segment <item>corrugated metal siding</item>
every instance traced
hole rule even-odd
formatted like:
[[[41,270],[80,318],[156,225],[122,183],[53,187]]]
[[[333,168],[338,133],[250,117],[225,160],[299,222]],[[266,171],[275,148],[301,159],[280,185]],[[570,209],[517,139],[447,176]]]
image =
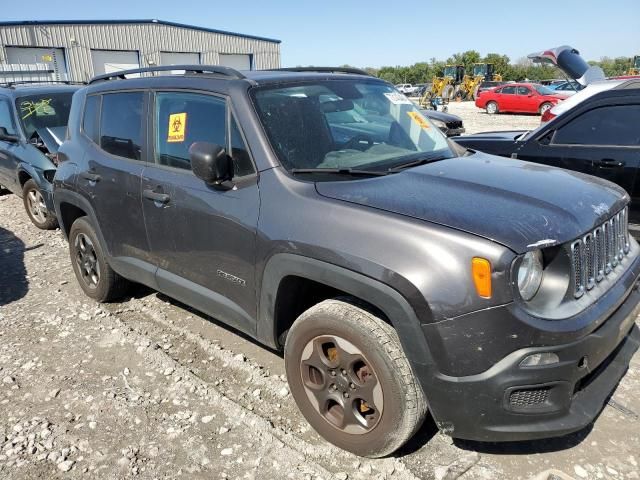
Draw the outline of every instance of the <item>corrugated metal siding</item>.
[[[219,53],[253,54],[253,68],[258,69],[278,68],[280,64],[280,47],[279,43],[152,23],[147,24],[37,25],[0,26],[0,63],[5,63],[6,57],[4,46],[52,47],[63,48],[71,81],[86,81],[94,75],[91,57],[91,49],[122,50],[134,50],[139,52],[142,67],[160,63],[160,51],[189,52],[201,53],[201,64],[219,64]]]

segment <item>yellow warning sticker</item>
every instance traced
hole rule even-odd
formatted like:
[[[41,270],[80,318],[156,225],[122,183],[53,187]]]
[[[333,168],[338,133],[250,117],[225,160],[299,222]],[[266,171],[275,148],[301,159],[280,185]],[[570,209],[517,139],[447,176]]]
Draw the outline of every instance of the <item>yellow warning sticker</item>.
[[[428,122],[422,115],[417,112],[413,111],[406,112],[412,119],[416,124],[418,124],[421,128],[426,129],[430,128],[430,126]]]
[[[52,62],[53,60],[53,56],[49,54],[44,54],[46,55],[42,55],[42,57],[41,57],[43,62]]]
[[[169,117],[168,133],[167,142],[182,142],[185,140],[185,136],[187,117],[187,113],[178,113],[172,114]]]

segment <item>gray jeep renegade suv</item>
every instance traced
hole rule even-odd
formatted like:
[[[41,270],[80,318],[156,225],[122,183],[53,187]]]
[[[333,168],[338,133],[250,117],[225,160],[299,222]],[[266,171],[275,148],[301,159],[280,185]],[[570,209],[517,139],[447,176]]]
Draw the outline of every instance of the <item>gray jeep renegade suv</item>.
[[[626,370],[640,337],[635,321],[638,311],[639,245],[627,234],[628,195],[614,184],[574,172],[468,151],[449,141],[417,108],[388,83],[355,71],[257,71],[241,73],[224,67],[176,66],[136,70],[97,78],[74,95],[67,140],[59,150],[60,165],[54,180],[54,203],[61,227],[69,239],[70,257],[81,288],[92,298],[103,303],[122,295],[129,281],[145,284],[245,332],[271,348],[283,349],[290,391],[307,421],[330,442],[363,456],[383,456],[396,450],[415,433],[429,410],[442,432],[458,438],[495,441],[530,439],[560,435],[583,428],[595,419]],[[151,75],[164,70],[185,70],[181,74]]]

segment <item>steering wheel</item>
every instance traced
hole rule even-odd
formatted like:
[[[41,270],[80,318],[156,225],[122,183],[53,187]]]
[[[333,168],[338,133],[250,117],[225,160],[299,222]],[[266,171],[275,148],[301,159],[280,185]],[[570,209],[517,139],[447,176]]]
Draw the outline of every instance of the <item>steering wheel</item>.
[[[363,151],[373,146],[375,141],[369,136],[365,134],[358,134],[352,138],[343,145],[343,149],[354,149]],[[367,145],[364,149],[362,143],[366,142]]]

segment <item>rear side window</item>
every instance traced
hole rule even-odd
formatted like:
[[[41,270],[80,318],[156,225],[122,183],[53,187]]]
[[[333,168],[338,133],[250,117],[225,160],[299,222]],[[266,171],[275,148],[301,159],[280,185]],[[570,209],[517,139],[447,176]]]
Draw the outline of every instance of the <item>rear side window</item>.
[[[156,95],[156,162],[162,165],[184,169],[190,169],[189,147],[195,142],[207,142],[220,145],[226,148],[226,104],[224,100],[213,96],[191,93],[161,92]]]
[[[7,100],[0,99],[0,127],[6,128],[7,134],[12,135],[16,134],[15,124],[14,122],[10,104]]]
[[[597,108],[584,113],[559,129],[553,139],[553,144],[584,145],[633,146],[640,146],[640,105],[616,105]]]
[[[141,160],[143,92],[108,93],[103,95],[100,122],[100,146],[104,151],[117,156],[135,160]]]
[[[516,87],[511,86],[509,87],[503,87],[500,93],[505,94],[515,94],[516,91]]]
[[[90,138],[95,144],[99,143],[98,119],[100,100],[100,96],[96,95],[86,97],[85,106],[83,117],[82,129],[86,136]]]

